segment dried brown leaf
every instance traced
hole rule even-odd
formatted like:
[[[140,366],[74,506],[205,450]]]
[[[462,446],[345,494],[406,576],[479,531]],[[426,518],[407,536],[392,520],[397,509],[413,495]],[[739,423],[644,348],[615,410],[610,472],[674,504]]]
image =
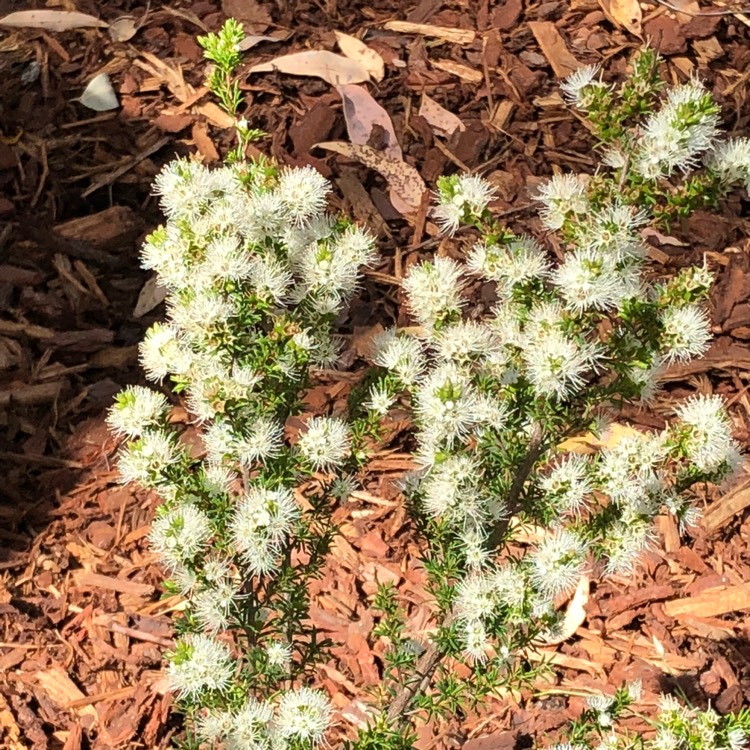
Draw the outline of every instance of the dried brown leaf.
[[[397,140],[392,121],[385,109],[373,98],[365,88],[352,84],[337,87],[344,103],[344,114],[351,143],[372,145],[370,141],[377,129],[383,145],[382,151],[390,158],[396,160],[402,160],[402,150]]]
[[[246,51],[263,42],[276,43],[283,41],[286,37],[276,37],[264,35],[248,35],[238,44],[240,51]]]
[[[599,0],[601,6],[605,14],[615,24],[629,31],[637,37],[642,38],[642,11],[640,5],[639,0]]]
[[[448,136],[453,135],[457,130],[464,131],[466,127],[461,120],[454,114],[443,107],[437,102],[425,94],[423,95],[418,114],[425,119],[428,123],[438,134]]]
[[[319,77],[334,86],[365,82],[370,80],[370,75],[361,63],[325,50],[310,50],[302,52],[281,56],[267,62],[253,66],[248,72],[249,74],[275,71],[292,75]]]
[[[369,47],[360,40],[354,37],[338,31],[334,31],[338,45],[342,53],[349,59],[359,62],[368,72],[375,81],[381,81],[384,76],[384,60],[375,50]]]
[[[81,28],[107,28],[108,24],[100,19],[87,14],[71,11],[43,10],[30,10],[14,12],[0,19],[0,25],[19,28],[38,28],[55,32],[61,32]]]
[[[427,188],[422,178],[417,170],[403,161],[390,159],[382,152],[378,151],[367,145],[338,142],[317,143],[317,147],[325,149],[359,161],[368,167],[377,171],[387,180],[390,190],[390,199],[394,207],[398,211],[407,217],[417,212],[421,202],[423,193]]]

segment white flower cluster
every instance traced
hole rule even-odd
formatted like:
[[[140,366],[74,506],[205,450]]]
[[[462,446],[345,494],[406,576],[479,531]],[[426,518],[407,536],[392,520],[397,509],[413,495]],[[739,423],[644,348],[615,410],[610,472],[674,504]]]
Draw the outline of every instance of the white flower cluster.
[[[679,422],[674,429],[678,434],[683,433],[681,447],[690,463],[701,472],[712,475],[731,476],[738,470],[742,459],[740,452],[740,447],[732,437],[731,423],[724,407],[723,399],[718,396],[699,395],[691,397],[676,409]]]
[[[586,413],[588,422],[610,404],[607,395],[622,385],[626,399],[652,398],[662,369],[704,354],[711,340],[709,318],[702,304],[711,280],[706,268],[683,272],[665,285],[654,284],[646,273],[647,247],[641,233],[653,218],[647,209],[627,204],[625,194],[593,178],[559,173],[539,188],[540,218],[545,228],[562,236],[562,257],[557,264],[534,238],[513,236],[489,216],[490,184],[480,190],[477,177],[441,179],[436,214],[445,232],[452,233],[462,224],[474,225],[481,233],[463,263],[443,256],[412,265],[401,285],[410,311],[419,327],[415,334],[390,330],[375,338],[372,361],[390,373],[371,390],[368,407],[378,415],[386,414],[403,389],[409,396],[422,468],[403,485],[428,517],[453,531],[467,576],[458,584],[454,607],[467,657],[484,662],[491,650],[489,628],[499,608],[524,608],[523,596],[509,606],[495,566],[497,534],[512,539],[505,516],[520,511],[505,504],[519,488],[510,486],[506,454],[530,438],[533,426],[559,413]],[[611,574],[629,573],[654,539],[653,521],[658,512],[672,512],[686,530],[699,514],[674,488],[696,473],[717,482],[737,471],[739,455],[721,399],[697,396],[678,408],[676,425],[657,435],[634,433],[590,456],[571,454],[550,458],[548,444],[539,472],[526,483],[536,491],[520,506],[526,513],[535,501],[545,508],[546,534],[516,562],[516,578],[530,591],[525,611],[550,623],[555,599],[572,591],[584,572],[595,567]],[[693,168],[701,159],[726,182],[747,180],[750,174],[750,139],[717,146],[718,110],[709,93],[695,81],[670,91],[661,107],[648,117],[629,159],[619,164],[650,180]],[[563,87],[566,98],[586,109],[615,91],[599,81],[597,68],[579,70]],[[470,275],[493,283],[498,302],[488,317],[465,318]],[[604,699],[599,713],[606,718]]]
[[[306,687],[284,691],[276,702],[266,701],[261,702],[250,697],[238,709],[231,711],[209,711],[198,720],[197,734],[203,741],[211,743],[220,741],[227,750],[266,750],[270,748],[286,748],[297,742],[303,742],[314,747],[322,741],[331,719],[331,704],[323,692]]]
[[[301,514],[295,499],[293,491],[287,488],[272,490],[262,487],[250,487],[241,498],[239,504],[235,507],[230,526],[231,537],[244,565],[252,573],[267,573],[273,570],[283,543]]]
[[[349,428],[341,418],[313,417],[308,421],[305,431],[300,436],[297,446],[301,455],[316,470],[330,470],[342,464],[351,453]]]
[[[434,210],[434,216],[441,230],[448,234],[454,233],[461,224],[467,223],[483,214],[495,196],[495,189],[478,175],[460,175],[462,176],[443,177],[438,181],[437,204]]]
[[[704,710],[683,706],[671,695],[662,695],[659,700],[657,719],[657,733],[649,743],[649,750],[672,750],[686,745],[689,740],[691,746],[703,748],[707,750],[740,750],[747,745],[748,737],[741,727],[737,726],[729,728],[727,726],[732,717],[723,717],[710,707]]]
[[[235,663],[225,645],[211,637],[200,634],[189,634],[178,641],[176,652],[169,665],[167,671],[171,689],[182,697],[195,697],[206,691],[216,691],[223,692],[230,685],[235,669]]]
[[[356,288],[359,268],[375,261],[374,239],[362,229],[336,221],[325,213],[329,184],[312,168],[283,170],[275,179],[264,169],[251,169],[242,164],[210,170],[195,161],[179,160],[168,165],[157,178],[156,189],[169,222],[149,237],[143,251],[143,267],[157,271],[159,282],[169,289],[168,307],[170,324],[153,326],[141,347],[141,360],[149,377],[158,381],[169,375],[189,381],[190,406],[202,420],[221,414],[228,399],[246,399],[263,387],[259,372],[226,356],[220,356],[215,345],[218,339],[237,338],[242,328],[248,299],[253,297],[276,317],[294,308],[299,329],[296,341],[309,360],[328,366],[335,357],[336,346],[330,331],[332,321]],[[292,376],[298,364],[290,352],[277,366]]]
[[[117,395],[115,404],[109,411],[107,421],[112,431],[117,435],[123,435],[129,438],[135,438],[141,436],[147,429],[159,428],[169,406],[165,395],[151,389],[138,386],[129,386]]]
[[[662,107],[648,117],[638,140],[633,160],[633,168],[644,177],[651,179],[671,175],[676,169],[684,172],[698,165],[702,155],[711,149],[718,135],[719,113],[711,95],[699,81],[693,81],[670,89]]]
[[[146,238],[141,265],[157,274],[158,283],[167,288],[167,322],[152,325],[140,347],[141,362],[150,381],[172,380],[201,428],[202,447],[180,441],[167,419],[168,399],[156,390],[133,385],[120,394],[107,419],[114,433],[130,439],[120,454],[121,478],[157,490],[165,502],[152,525],[148,541],[171,575],[171,584],[186,600],[192,632],[179,639],[167,670],[173,692],[198,711],[197,736],[208,743],[219,741],[226,750],[268,750],[319,744],[330,721],[331,707],[324,693],[305,687],[277,691],[272,702],[254,699],[255,686],[246,684],[245,665],[230,654],[233,630],[258,628],[257,659],[269,680],[263,689],[295,677],[294,655],[308,656],[294,629],[274,632],[277,610],[271,581],[290,561],[281,554],[294,546],[302,515],[293,487],[300,473],[336,470],[350,458],[352,437],[343,418],[311,417],[296,446],[289,445],[283,430],[287,419],[299,412],[299,396],[306,385],[309,367],[335,365],[339,342],[334,332],[337,316],[358,285],[360,267],[375,261],[374,238],[364,230],[325,213],[330,185],[313,168],[279,170],[266,161],[238,163],[210,170],[196,161],[178,160],[164,168],[154,185],[168,222]],[[286,578],[283,593],[300,606],[299,580]],[[357,484],[345,475],[330,490],[345,497]],[[306,544],[321,532],[305,526],[305,553],[317,561]]]
[[[742,183],[747,191],[750,192],[750,138],[734,138],[720,143],[711,151],[707,155],[704,161],[709,170],[718,175],[722,183],[729,185],[737,183]]]
[[[464,654],[474,662],[485,662],[491,651],[491,643],[487,628],[488,621],[502,612],[510,624],[524,620],[524,607],[530,595],[530,591],[524,571],[517,565],[507,564],[496,568],[487,567],[483,570],[471,573],[456,586],[456,595],[454,607],[464,647]]]

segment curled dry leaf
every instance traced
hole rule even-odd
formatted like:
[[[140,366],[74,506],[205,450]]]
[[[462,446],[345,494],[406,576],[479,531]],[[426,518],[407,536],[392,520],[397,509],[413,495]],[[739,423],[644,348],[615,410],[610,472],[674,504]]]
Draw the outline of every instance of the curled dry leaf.
[[[128,41],[134,37],[140,28],[140,23],[135,17],[128,15],[123,15],[114,20],[110,25],[108,31],[112,41],[120,43]]]
[[[138,319],[154,309],[166,299],[167,291],[166,287],[159,285],[157,276],[153,275],[147,279],[139,294],[132,316]]]
[[[365,88],[352,84],[337,87],[343,101],[345,118],[350,141],[355,144],[371,144],[371,139],[374,135],[374,130],[379,130],[379,134],[382,144],[381,150],[390,158],[396,160],[402,160],[402,151],[398,142],[392,122],[387,112],[371,95]]]
[[[292,75],[319,77],[334,86],[365,82],[370,80],[370,76],[367,70],[359,62],[331,52],[322,50],[310,50],[302,52],[281,56],[267,62],[253,66],[248,72],[249,74],[275,71]]]
[[[79,102],[88,108],[98,112],[113,110],[119,108],[119,102],[107,73],[101,73],[91,80],[86,87],[80,98],[74,100]]]
[[[439,39],[448,42],[460,44],[470,44],[476,39],[476,33],[472,30],[435,26],[427,24],[407,22],[408,21],[391,21],[384,24],[384,29],[401,33],[412,33]]]
[[[423,193],[427,188],[422,178],[417,170],[403,161],[388,158],[386,154],[367,145],[338,142],[324,142],[315,145],[317,147],[334,152],[361,162],[366,166],[380,173],[387,180],[390,190],[389,197],[395,209],[408,218],[417,212],[420,206]]]
[[[287,37],[278,37],[259,35],[248,35],[238,44],[240,51],[246,51],[263,42],[276,43],[282,41]]]
[[[381,81],[384,76],[384,61],[381,55],[358,39],[354,37],[338,31],[334,31],[338,45],[342,53],[349,59],[359,62],[368,72],[375,81]]]
[[[422,99],[418,114],[425,119],[435,132],[441,135],[450,136],[458,130],[465,131],[465,126],[457,116],[443,107],[424,93]]]
[[[599,0],[601,8],[610,21],[627,30],[636,36],[642,39],[642,11],[640,5],[639,0]]]
[[[0,25],[19,28],[38,28],[55,32],[61,32],[81,28],[105,28],[109,25],[100,19],[87,14],[71,11],[43,10],[29,10],[14,12],[0,19]]]
[[[583,574],[579,581],[574,594],[568,606],[559,630],[556,630],[554,636],[544,637],[542,641],[545,645],[557,645],[571,638],[585,621],[587,616],[585,607],[589,600],[590,588],[590,579],[587,574]]]
[[[638,430],[628,425],[615,422],[609,424],[606,430],[598,437],[591,433],[587,433],[578,437],[569,438],[557,446],[559,452],[572,452],[584,454],[593,454],[603,448],[612,448],[618,444],[624,438],[639,434]]]

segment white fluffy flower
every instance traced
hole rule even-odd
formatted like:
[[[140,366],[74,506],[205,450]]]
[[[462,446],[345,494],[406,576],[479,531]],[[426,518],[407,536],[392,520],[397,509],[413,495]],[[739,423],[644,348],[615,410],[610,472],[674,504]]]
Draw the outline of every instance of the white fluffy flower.
[[[725,467],[730,473],[735,470],[740,461],[737,443],[732,438],[732,426],[722,398],[715,395],[695,395],[676,408],[678,417],[688,432],[685,442],[685,450],[690,461],[702,472],[713,472]]]
[[[586,251],[595,251],[610,264],[619,267],[624,263],[637,263],[647,255],[647,249],[637,231],[648,222],[648,214],[644,211],[619,202],[612,202],[600,207],[595,211],[588,212],[583,220],[576,227],[576,243],[579,248]]]
[[[458,364],[465,364],[488,357],[500,351],[501,344],[495,331],[484,323],[470,320],[465,320],[442,328],[435,336],[433,342],[437,356],[442,360],[447,362],[452,361]]]
[[[273,706],[267,702],[260,702],[250,696],[241,707],[233,714],[231,727],[224,742],[225,750],[268,750],[272,745],[271,724],[273,717]]]
[[[727,732],[727,742],[730,750],[742,750],[748,745],[748,739],[747,735],[743,729],[739,727],[734,727]]]
[[[234,662],[227,649],[223,644],[207,636],[199,634],[191,634],[180,638],[167,670],[170,688],[181,697],[194,697],[207,690],[223,692],[232,680],[235,668]]]
[[[590,472],[590,461],[586,456],[579,454],[566,454],[540,482],[541,488],[547,493],[557,510],[561,513],[568,513],[579,514],[586,504],[594,489],[593,483]]]
[[[750,191],[750,138],[732,138],[717,145],[714,150],[710,152],[705,160],[706,166],[719,177],[727,187],[738,182],[743,182],[746,190]]]
[[[553,275],[553,282],[569,308],[576,313],[581,313],[591,310],[603,311],[619,307],[624,299],[637,296],[640,290],[640,268],[631,264],[617,265],[611,261],[611,257],[592,249],[586,250],[579,249],[567,255],[562,265],[557,268]]]
[[[566,399],[578,392],[586,383],[586,375],[597,367],[600,356],[599,350],[593,345],[581,346],[558,330],[551,330],[542,335],[538,335],[539,329],[534,326],[531,333],[527,334],[526,341],[522,354],[526,367],[526,375],[538,396]]]
[[[373,411],[378,416],[385,416],[390,410],[395,402],[395,398],[388,388],[379,384],[374,384],[370,387],[368,399],[363,405],[369,410]]]
[[[415,319],[430,332],[436,324],[458,314],[465,301],[461,295],[464,284],[461,278],[462,270],[458,263],[450,258],[439,256],[431,262],[425,262],[411,267],[402,282],[402,288],[406,295],[409,308]]]
[[[620,522],[609,529],[603,546],[607,557],[605,568],[606,574],[629,575],[633,573],[642,554],[655,541],[654,532],[649,523],[640,519],[631,519],[628,523]]]
[[[261,417],[254,420],[243,434],[237,436],[234,446],[235,451],[241,465],[248,467],[259,461],[278,456],[281,451],[283,443],[283,425],[267,417]]]
[[[168,303],[168,312],[171,322],[177,329],[196,341],[201,342],[209,332],[222,324],[236,313],[234,302],[230,298],[211,288],[193,290],[192,294],[177,298],[169,298]]]
[[[229,711],[211,711],[197,718],[196,725],[196,732],[199,738],[206,742],[214,742],[224,739],[231,730],[233,726],[233,714]]]
[[[237,479],[237,475],[228,468],[219,463],[209,461],[203,464],[203,481],[205,488],[212,497],[227,495],[230,493],[233,482]]]
[[[227,422],[217,421],[211,423],[201,436],[208,455],[209,461],[216,465],[221,465],[223,461],[228,459],[237,460],[238,439],[232,428]]]
[[[492,578],[482,573],[472,573],[461,580],[456,586],[456,596],[454,602],[454,609],[457,619],[464,622],[478,621],[492,616],[498,605],[495,587]]]
[[[478,394],[467,375],[453,363],[446,363],[437,367],[420,381],[414,396],[414,410],[420,425],[425,433],[431,434],[438,443],[444,441],[450,446],[467,439],[473,429],[481,421],[476,409],[479,403]]]
[[[549,260],[543,248],[531,237],[522,236],[499,245],[482,242],[476,243],[468,254],[466,264],[469,272],[498,283],[498,292],[503,295],[509,294],[514,286],[523,284],[539,278],[543,278],[548,274],[550,266]]]
[[[326,417],[313,417],[307,423],[305,432],[300,435],[298,445],[299,452],[315,470],[329,470],[345,462],[351,451],[351,440],[349,430],[343,419]]]
[[[190,366],[192,358],[190,351],[181,339],[173,326],[159,323],[155,323],[148,329],[144,338],[139,346],[140,362],[149,380],[159,382],[170,374],[182,375],[186,373]]]
[[[206,246],[204,260],[196,272],[203,276],[212,283],[216,281],[241,281],[250,275],[253,265],[251,256],[241,244],[239,238],[232,234],[226,234],[211,239]]]
[[[166,566],[175,569],[191,561],[208,545],[213,533],[209,516],[192,504],[184,504],[159,516],[154,520],[148,537],[150,545]]]
[[[153,190],[154,194],[159,195],[161,208],[167,216],[173,219],[183,218],[194,219],[206,210],[212,196],[213,184],[211,174],[207,168],[198,162],[185,159],[177,159],[166,165],[154,180]]]
[[[488,182],[478,175],[461,175],[445,179],[445,183],[438,191],[438,203],[434,211],[434,217],[443,232],[451,234],[456,231],[467,214],[471,217],[481,215],[495,195],[495,190]]]
[[[275,567],[276,559],[287,536],[300,515],[300,510],[295,500],[292,490],[284,488],[274,490],[259,486],[249,488],[235,507],[229,526],[230,532],[234,545],[248,569],[254,573],[268,573]]]
[[[704,309],[697,305],[687,305],[681,307],[671,306],[662,311],[660,317],[662,328],[662,356],[665,363],[684,362],[702,355],[708,350],[711,339],[710,324],[709,319]]]
[[[141,268],[157,271],[159,284],[173,290],[182,290],[187,288],[195,281],[192,266],[192,247],[189,239],[184,236],[181,228],[169,222],[166,226],[159,227],[146,238],[141,253]]]
[[[301,290],[306,294],[316,293],[333,302],[335,310],[342,300],[346,299],[356,287],[360,263],[357,257],[338,251],[336,247],[326,244],[312,243],[300,255],[298,263],[298,269],[302,282]]]
[[[463,643],[463,653],[472,663],[484,663],[488,657],[487,650],[490,644],[488,635],[485,627],[481,621],[475,620],[471,620],[460,624],[459,629],[459,635]]]
[[[405,386],[412,385],[422,374],[426,366],[422,344],[418,339],[407,335],[398,335],[395,329],[388,329],[374,337],[372,343],[372,361],[377,365],[393,372]]]
[[[157,427],[164,417],[168,407],[168,401],[164,395],[151,389],[140,386],[129,386],[116,396],[116,403],[110,408],[107,419],[108,424],[115,434],[124,435],[131,438],[139,436],[147,429]]]
[[[292,657],[292,649],[289,644],[278,641],[271,641],[265,645],[266,658],[271,666],[285,670],[290,666]]]
[[[286,215],[293,225],[304,225],[325,211],[327,196],[330,191],[330,186],[327,180],[316,170],[310,166],[302,168],[285,169],[280,175],[277,190],[278,197],[283,205]]]
[[[228,579],[217,582],[213,585],[193,594],[191,600],[193,611],[197,621],[207,633],[214,633],[228,628],[231,611],[238,593],[237,585],[232,581]]]
[[[245,240],[252,245],[264,245],[268,238],[275,238],[283,231],[286,224],[288,224],[285,204],[277,192],[265,192],[261,191],[253,194],[234,207],[233,216],[233,224]]]
[[[561,529],[552,536],[545,538],[529,556],[531,563],[531,580],[539,591],[552,598],[570,591],[576,586],[586,565],[587,543],[580,537],[568,529]]]
[[[454,234],[460,228],[464,215],[463,204],[454,202],[450,200],[445,202],[441,202],[434,208],[433,215],[441,232],[450,235]]]
[[[560,229],[570,214],[583,214],[590,208],[586,194],[586,186],[581,177],[575,174],[565,174],[563,175],[556,175],[539,187],[538,200],[542,203],[541,216],[544,225],[547,229],[554,230]]]
[[[370,266],[377,260],[376,239],[368,230],[357,225],[350,225],[334,239],[332,244],[334,253],[349,258],[359,266]]]
[[[322,740],[331,718],[331,706],[327,696],[321,691],[303,687],[295,690],[284,692],[279,702],[274,720],[274,724],[277,731],[283,738],[290,740],[296,739],[316,744]]]
[[[670,175],[676,170],[686,171],[697,165],[700,156],[712,146],[718,133],[719,115],[708,91],[696,80],[670,90],[663,106],[648,117],[643,132],[637,142],[637,149],[633,162],[633,168],[644,177],[652,179]]]
[[[653,504],[664,488],[658,469],[665,456],[664,446],[660,436],[654,436],[643,433],[637,433],[623,438],[612,446],[604,449],[599,455],[598,474],[601,489],[609,495],[613,502],[633,513],[653,512]]]
[[[269,256],[253,256],[249,276],[250,284],[259,298],[278,305],[286,301],[293,279],[292,272],[279,260]]]
[[[145,487],[153,488],[164,480],[164,473],[168,467],[178,462],[183,457],[183,452],[171,434],[158,430],[148,429],[143,432],[139,438],[127,444],[120,454],[118,464],[118,468],[123,483],[136,482]]]
[[[560,87],[565,99],[570,103],[580,106],[585,103],[583,92],[585,88],[593,84],[603,85],[597,79],[598,74],[600,69],[600,65],[589,65],[580,67],[571,74],[565,78]]]

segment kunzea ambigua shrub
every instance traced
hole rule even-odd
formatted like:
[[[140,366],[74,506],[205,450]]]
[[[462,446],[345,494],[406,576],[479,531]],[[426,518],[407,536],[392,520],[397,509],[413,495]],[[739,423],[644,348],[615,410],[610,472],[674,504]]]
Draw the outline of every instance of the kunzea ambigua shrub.
[[[389,641],[382,684],[353,748],[410,748],[418,716],[463,712],[500,688],[528,683],[535,671],[515,657],[529,645],[554,633],[560,621],[556,606],[586,572],[628,574],[654,538],[652,521],[657,513],[673,512],[684,532],[697,518],[689,490],[698,481],[724,482],[741,460],[720,398],[697,395],[676,406],[674,422],[662,433],[634,433],[590,456],[558,449],[568,437],[602,431],[620,404],[653,398],[662,369],[705,353],[710,339],[705,303],[712,274],[703,266],[661,280],[648,266],[641,228],[673,220],[719,200],[735,182],[750,181],[749,142],[719,140],[717,105],[696,80],[661,95],[655,56],[649,49],[636,58],[630,78],[618,87],[601,82],[594,69],[576,72],[562,89],[583,112],[604,148],[603,167],[593,176],[558,174],[539,190],[540,220],[564,251],[559,261],[534,238],[516,235],[491,216],[492,187],[477,175],[439,179],[435,219],[449,234],[468,225],[475,236],[463,262],[441,256],[412,266],[402,285],[416,328],[386,331],[374,341],[370,392],[346,414],[310,417],[293,441],[284,426],[303,412],[301,400],[315,367],[335,367],[340,347],[336,321],[357,287],[360,269],[376,260],[375,243],[367,231],[326,212],[329,184],[312,168],[287,168],[243,158],[247,143],[258,135],[239,114],[241,99],[233,79],[243,28],[230,21],[220,32],[199,39],[215,66],[208,83],[237,122],[238,146],[219,169],[181,158],[165,167],[154,184],[167,221],[147,238],[141,260],[167,290],[167,320],[150,327],[139,350],[147,377],[181,395],[200,430],[202,450],[188,449],[170,421],[168,399],[158,390],[133,385],[120,393],[108,419],[114,431],[128,439],[118,459],[122,478],[155,491],[162,499],[148,539],[170,575],[165,587],[184,598],[175,647],[168,655],[167,675],[187,720],[184,747],[305,748],[321,743],[333,715],[327,695],[311,686],[314,666],[326,656],[326,640],[310,625],[308,581],[320,573],[335,533],[330,508],[353,489],[352,473],[365,461],[363,438],[397,405],[412,416],[419,469],[404,478],[403,494],[425,543],[424,563],[439,625],[433,639],[424,643],[408,632],[397,591],[383,587],[373,601],[381,616],[375,634]],[[473,277],[495,284],[497,303],[489,314],[478,315],[468,307],[467,286]],[[517,535],[531,531],[535,544],[519,544]],[[458,676],[457,660],[469,665],[470,678]]]

